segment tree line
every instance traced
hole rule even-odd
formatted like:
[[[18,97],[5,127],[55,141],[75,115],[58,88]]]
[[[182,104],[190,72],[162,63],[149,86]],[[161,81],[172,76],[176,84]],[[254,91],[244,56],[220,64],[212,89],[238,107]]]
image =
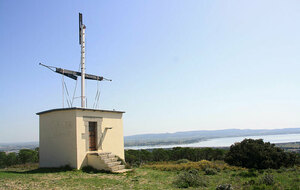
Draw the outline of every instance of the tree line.
[[[21,149],[18,153],[12,152],[8,153],[2,152],[0,152],[0,168],[2,168],[14,165],[20,164],[33,163],[37,163],[39,157],[38,148],[37,148],[33,150],[29,149]]]
[[[191,148],[175,147],[171,149],[163,149],[161,148],[149,150],[125,150],[125,158],[126,162],[132,165],[138,165],[149,162],[164,161],[176,161],[182,159],[187,159],[191,161],[210,160],[224,160],[227,150],[223,149],[205,148]]]

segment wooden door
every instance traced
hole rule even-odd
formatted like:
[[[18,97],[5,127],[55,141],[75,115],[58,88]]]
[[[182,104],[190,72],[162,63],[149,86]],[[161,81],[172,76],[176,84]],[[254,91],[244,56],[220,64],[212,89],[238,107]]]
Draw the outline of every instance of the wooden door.
[[[89,122],[89,150],[91,151],[95,151],[96,149],[96,140],[97,138],[96,139],[97,135],[96,136],[97,127],[96,129],[97,123],[95,122]]]

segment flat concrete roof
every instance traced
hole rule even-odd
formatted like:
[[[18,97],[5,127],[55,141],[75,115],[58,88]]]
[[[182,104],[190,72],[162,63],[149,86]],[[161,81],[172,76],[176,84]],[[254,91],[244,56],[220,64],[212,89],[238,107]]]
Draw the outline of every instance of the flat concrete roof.
[[[70,108],[60,108],[52,109],[36,113],[38,115],[39,115],[51,112],[58,111],[73,110],[91,111],[104,112],[120,113],[126,113],[123,111],[107,110],[93,109],[87,108],[83,108],[74,107]]]

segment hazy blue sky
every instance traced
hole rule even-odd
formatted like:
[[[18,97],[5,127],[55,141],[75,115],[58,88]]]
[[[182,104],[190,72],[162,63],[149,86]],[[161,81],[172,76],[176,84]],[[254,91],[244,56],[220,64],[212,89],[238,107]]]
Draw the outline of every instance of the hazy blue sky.
[[[88,73],[102,75],[114,81],[101,83],[100,109],[126,110],[124,117],[124,135],[144,133],[173,132],[178,131],[235,128],[277,128],[300,127],[300,0],[242,1],[167,0],[129,1],[30,1],[0,0],[0,53],[1,57],[0,92],[0,142],[29,141],[38,141],[38,116],[34,113],[62,106],[61,76],[37,65],[39,62],[77,71],[80,60],[80,47],[78,43],[78,12],[82,12],[86,30],[86,65]],[[97,83],[89,80],[87,84],[88,107],[92,106],[95,96]],[[75,81],[66,79],[69,89],[73,92]],[[80,103],[77,98],[76,107]]]

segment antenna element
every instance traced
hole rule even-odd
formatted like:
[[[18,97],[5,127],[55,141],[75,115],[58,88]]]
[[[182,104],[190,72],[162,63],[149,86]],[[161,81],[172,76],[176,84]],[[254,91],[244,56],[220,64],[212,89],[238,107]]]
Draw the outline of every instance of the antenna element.
[[[79,13],[79,44],[81,44],[81,32],[82,18],[82,13]]]

